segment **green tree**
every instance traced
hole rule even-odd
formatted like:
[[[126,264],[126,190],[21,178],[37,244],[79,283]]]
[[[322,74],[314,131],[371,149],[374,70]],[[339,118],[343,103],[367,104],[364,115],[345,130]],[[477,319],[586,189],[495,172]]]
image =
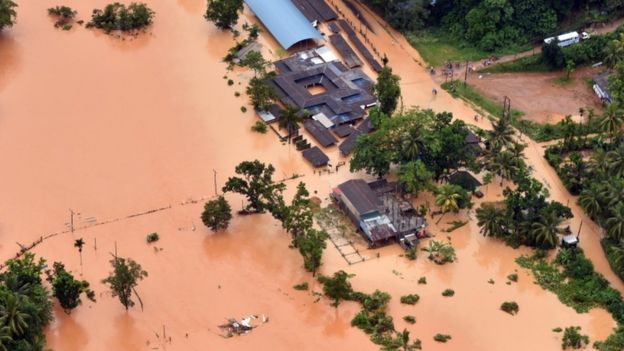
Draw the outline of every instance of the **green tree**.
[[[565,71],[566,69],[566,80],[569,80],[570,78],[571,73],[575,70],[576,66],[573,60],[569,59],[566,62]]]
[[[80,258],[80,264],[82,268],[82,251],[85,244],[84,240],[81,238],[74,240],[74,247],[76,247],[78,249]]]
[[[548,44],[544,44],[542,48],[542,59],[554,69],[559,69],[564,67],[565,63],[565,56],[562,49],[558,44],[558,40],[553,40]]]
[[[267,66],[270,62],[264,59],[264,58],[260,52],[253,50],[248,53],[240,62],[241,65],[251,68],[254,72],[254,76],[256,77],[260,74],[261,75],[265,75]]]
[[[326,247],[326,241],[330,236],[324,231],[320,231],[310,228],[304,235],[300,235],[295,238],[296,245],[304,260],[304,266],[306,270],[313,273],[314,277],[317,270],[321,265],[322,255],[323,251]]]
[[[489,170],[494,174],[498,175],[501,179],[500,185],[502,186],[504,179],[511,180],[519,173],[520,169],[519,164],[519,160],[509,151],[505,151],[507,150],[495,154],[488,167]]]
[[[9,327],[7,326],[1,326],[0,329],[0,351],[9,351],[9,346],[13,341],[12,335]]]
[[[274,103],[277,97],[275,92],[269,83],[270,75],[264,75],[260,77],[254,77],[250,79],[246,92],[250,98],[251,102],[255,109],[262,111],[267,111]]]
[[[610,174],[616,177],[621,178],[624,174],[624,144],[620,144],[616,149],[611,151],[607,152],[606,157],[607,164]]]
[[[460,200],[461,198],[460,187],[455,185],[449,184],[444,184],[436,189],[435,192],[436,195],[435,202],[442,212],[442,214],[436,223],[439,223],[446,213],[451,212],[458,212],[460,208]]]
[[[125,31],[130,31],[139,29],[147,26],[151,24],[155,13],[145,3],[132,3],[127,5],[116,2],[108,5],[103,9],[94,9],[92,15],[92,19],[87,25],[87,27],[94,27],[102,29],[108,32],[116,30]]]
[[[275,183],[272,178],[275,169],[270,163],[268,166],[255,159],[254,161],[244,161],[235,167],[235,173],[244,177],[229,177],[222,191],[225,192],[233,192],[241,194],[247,197],[248,203],[245,210],[258,213],[270,209],[286,187],[283,183]]]
[[[7,27],[12,27],[15,21],[17,14],[15,8],[19,6],[11,0],[0,0],[0,30],[1,30]]]
[[[298,128],[298,123],[302,122],[303,118],[303,112],[298,108],[294,106],[290,105],[286,105],[285,109],[282,112],[278,122],[280,128],[285,128],[287,131],[287,136],[288,142],[290,145],[291,140]]]
[[[559,240],[559,235],[563,234],[564,230],[560,227],[562,219],[553,212],[549,212],[540,216],[538,221],[531,224],[532,231],[531,233],[537,246],[542,248],[549,249],[556,247]]]
[[[514,144],[514,136],[515,132],[508,118],[501,118],[496,121],[492,122],[492,130],[490,131],[488,140],[492,149],[494,154],[502,149]]]
[[[208,201],[204,206],[204,210],[201,216],[202,222],[209,228],[213,231],[225,230],[229,225],[229,223],[232,218],[231,208],[228,202],[223,196],[219,196],[217,199]]]
[[[562,346],[561,344],[563,350],[570,348],[575,349],[580,349],[589,344],[589,337],[580,333],[581,328],[577,326],[572,326],[565,328],[562,340]]]
[[[58,261],[53,264],[53,273],[49,274],[48,279],[52,285],[53,294],[58,300],[65,313],[70,314],[73,309],[79,306],[82,302],[80,296],[84,292],[90,300],[95,301],[95,295],[93,291],[89,289],[89,283],[84,280],[76,280],[73,275],[66,271],[64,265]]]
[[[239,14],[243,9],[243,0],[208,0],[208,4],[206,12],[204,16],[205,20],[211,21],[219,28],[223,30],[231,29],[238,22]]]
[[[12,336],[20,336],[28,330],[29,326],[30,315],[25,311],[26,303],[26,297],[14,292],[8,292],[2,304],[0,304],[0,326],[7,326]]]
[[[131,299],[134,292],[143,308],[143,304],[136,290],[136,285],[142,280],[149,275],[137,262],[129,258],[123,258],[115,256],[110,262],[113,268],[113,272],[110,273],[108,277],[102,280],[102,283],[109,285],[113,297],[118,297],[120,301],[126,310],[135,305],[134,301]]]
[[[294,246],[298,246],[297,238],[303,235],[311,229],[313,224],[313,218],[311,204],[309,197],[309,193],[303,182],[300,182],[297,187],[297,191],[290,205],[287,209],[284,217],[283,226],[286,231],[291,234]]]
[[[354,147],[353,156],[350,162],[350,169],[352,173],[360,170],[364,170],[369,174],[376,175],[382,177],[389,172],[391,163],[393,159],[392,151],[388,146],[385,141],[382,134],[376,132],[372,134],[359,136]]]
[[[616,66],[620,62],[621,62],[624,57],[624,42],[622,34],[620,34],[620,40],[616,39],[611,40],[607,44],[603,49],[604,61],[607,66],[612,68]]]
[[[622,110],[619,104],[614,102],[614,103],[609,104],[606,108],[600,123],[602,130],[609,134],[612,138],[619,134],[621,131],[622,126],[624,122],[624,110]]]
[[[410,195],[417,196],[420,191],[427,190],[432,187],[432,183],[433,173],[428,170],[425,164],[421,160],[401,165],[397,172],[398,179],[404,191]]]
[[[399,85],[400,77],[392,73],[391,67],[385,65],[378,76],[377,82],[374,86],[374,90],[378,98],[380,105],[380,110],[390,117],[397,107],[399,98],[401,94],[401,90]]]
[[[583,189],[581,192],[578,200],[579,204],[592,219],[596,219],[602,211],[602,196],[601,194],[602,190],[599,184],[593,183],[588,187]]]
[[[348,300],[352,299],[353,291],[351,284],[348,280],[354,276],[353,274],[349,274],[341,270],[335,273],[332,277],[321,275],[317,278],[320,283],[323,284],[323,288],[324,294],[328,297],[333,300],[332,305],[337,308],[341,300]]]
[[[506,232],[506,218],[504,209],[499,209],[491,203],[484,203],[481,207],[476,210],[477,223],[480,228],[480,232],[485,236],[503,237]]]
[[[611,210],[611,216],[606,219],[605,223],[608,237],[614,240],[620,241],[624,239],[624,203],[619,203],[615,208]]]

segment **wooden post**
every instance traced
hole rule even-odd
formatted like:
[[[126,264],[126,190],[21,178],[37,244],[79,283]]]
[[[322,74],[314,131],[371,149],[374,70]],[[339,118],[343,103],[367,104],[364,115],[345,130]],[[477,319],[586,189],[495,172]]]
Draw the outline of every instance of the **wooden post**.
[[[70,232],[72,233],[74,232],[74,228],[73,221],[74,212],[71,208],[69,209],[70,213]]]
[[[213,169],[214,188],[215,195],[216,197],[218,193],[217,188],[217,183],[216,176],[217,178],[217,173],[215,169]]]

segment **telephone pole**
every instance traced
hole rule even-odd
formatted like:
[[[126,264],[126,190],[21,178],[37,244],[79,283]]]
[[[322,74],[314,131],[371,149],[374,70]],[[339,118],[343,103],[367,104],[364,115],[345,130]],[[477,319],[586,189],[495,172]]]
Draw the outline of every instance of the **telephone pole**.
[[[213,172],[214,188],[215,195],[216,197],[218,193],[217,190],[217,178],[216,180],[217,175],[217,171],[214,169],[213,168]]]
[[[73,220],[74,216],[74,212],[70,207],[69,212],[70,210],[70,232],[73,233],[74,231],[74,227]]]

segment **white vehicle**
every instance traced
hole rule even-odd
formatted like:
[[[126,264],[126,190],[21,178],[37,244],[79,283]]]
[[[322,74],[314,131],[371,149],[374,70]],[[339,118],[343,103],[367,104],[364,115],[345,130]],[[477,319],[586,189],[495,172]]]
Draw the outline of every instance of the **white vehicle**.
[[[581,37],[578,33],[579,32],[570,32],[568,33],[562,34],[556,37],[551,37],[544,39],[544,43],[549,44],[554,40],[556,39],[558,42],[558,46],[563,47],[569,46],[579,42]],[[586,36],[589,37],[589,35]],[[586,34],[588,33],[583,33]]]
[[[586,32],[582,32],[581,35],[581,39],[583,40],[587,40],[591,38],[590,34],[589,34]]]

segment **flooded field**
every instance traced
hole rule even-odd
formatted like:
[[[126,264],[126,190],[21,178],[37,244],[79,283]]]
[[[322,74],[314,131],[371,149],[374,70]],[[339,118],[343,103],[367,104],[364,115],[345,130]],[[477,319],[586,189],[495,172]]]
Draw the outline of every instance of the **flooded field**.
[[[359,306],[347,303],[334,310],[325,299],[292,289],[292,285],[308,280],[316,292],[321,290],[304,271],[299,253],[288,248],[289,238],[270,216],[236,217],[226,233],[211,234],[199,220],[203,200],[214,195],[214,175],[220,188],[238,162],[256,158],[276,165],[278,179],[301,173],[302,178],[288,182],[290,190],[301,179],[315,195],[325,199],[332,186],[354,176],[343,166],[337,173],[317,175],[292,146],[281,144],[272,132],[262,135],[249,131],[257,117],[241,111],[246,102],[242,95],[251,73],[237,70],[228,74],[235,84],[227,86],[222,58],[234,42],[229,34],[219,32],[202,18],[205,0],[145,1],[156,11],[155,24],[140,36],[119,39],[77,26],[68,32],[55,29],[45,10],[57,2],[40,0],[20,3],[17,25],[0,36],[0,158],[4,171],[0,179],[0,260],[12,257],[19,248],[16,242],[27,244],[48,233],[66,231],[72,210],[76,227],[109,221],[113,222],[55,236],[33,250],[50,261],[62,260],[68,268],[93,284],[98,303],[87,302],[67,317],[58,307],[47,335],[50,348],[57,350],[223,350],[317,350],[378,349],[363,332],[349,325]],[[457,250],[459,262],[445,266],[432,265],[422,253],[416,262],[405,260],[398,245],[362,253],[370,259],[350,267],[330,244],[326,250],[322,272],[328,274],[340,269],[356,274],[353,287],[370,293],[379,287],[394,296],[389,309],[398,329],[408,328],[427,350],[547,350],[559,348],[560,340],[551,328],[578,325],[594,340],[606,337],[615,323],[603,309],[580,315],[559,303],[554,295],[533,284],[530,275],[519,269],[520,282],[506,285],[506,276],[518,268],[513,259],[523,252],[482,237],[473,221],[449,235]],[[458,117],[472,122],[473,110],[444,93],[432,96],[433,83],[416,53],[399,34],[384,29],[377,18],[368,18],[376,32],[368,37],[379,52],[386,53],[394,70],[402,77],[403,104],[451,111]],[[109,273],[109,260],[116,245],[119,254],[139,261],[150,275],[137,287],[146,307],[125,311],[99,281]],[[583,246],[600,271],[621,291],[622,285],[609,270],[598,243],[598,230],[569,200],[576,217],[573,228],[584,219]],[[217,327],[229,317],[239,318],[251,314],[266,314],[270,320],[248,335],[231,339],[222,338]],[[565,203],[569,196],[541,156],[539,145],[532,144],[526,152],[530,163],[558,200]],[[87,20],[92,8],[104,6],[107,2],[68,0],[64,4],[79,10],[78,18]],[[281,53],[274,40],[265,32],[260,40],[273,59]],[[501,301],[518,301],[520,313],[513,317],[499,311]],[[416,306],[400,305],[399,296],[415,292],[422,298]],[[86,241],[82,268],[73,241],[81,237]],[[454,338],[447,344],[434,343],[432,335],[445,332]],[[146,234],[157,231],[162,239],[151,246],[145,243]],[[401,320],[405,314],[415,314],[417,321],[412,327]],[[335,147],[327,152],[334,162],[343,161]],[[129,219],[129,215],[158,208],[162,211]],[[501,190],[490,186],[486,198],[496,199]],[[447,287],[457,292],[451,299],[439,295]],[[238,210],[239,196],[228,196],[233,208]],[[465,213],[448,217],[441,223],[467,217]],[[417,285],[416,280],[425,275],[429,284]],[[255,21],[246,9],[246,20]]]

